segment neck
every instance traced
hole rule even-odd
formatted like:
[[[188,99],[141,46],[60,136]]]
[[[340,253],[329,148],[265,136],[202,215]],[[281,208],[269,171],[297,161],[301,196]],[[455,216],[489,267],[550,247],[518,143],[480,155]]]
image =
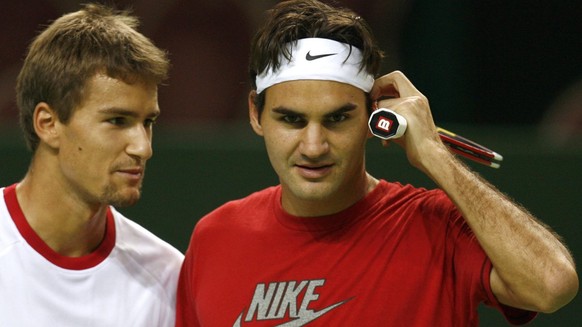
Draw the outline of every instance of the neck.
[[[314,217],[334,214],[346,209],[362,199],[378,185],[379,181],[364,171],[364,175],[355,182],[346,184],[349,189],[338,191],[336,195],[327,199],[315,199],[311,200],[305,199],[296,199],[292,200],[285,196],[285,193],[292,194],[288,191],[283,187],[283,192],[282,205],[286,212],[295,216],[302,217]]]
[[[35,175],[31,170],[16,189],[17,198],[26,219],[31,227],[44,242],[54,251],[64,256],[77,257],[89,254],[99,246],[105,236],[107,205],[91,206],[70,195],[72,190],[66,190],[58,187],[54,180],[47,183],[43,182],[41,177]]]

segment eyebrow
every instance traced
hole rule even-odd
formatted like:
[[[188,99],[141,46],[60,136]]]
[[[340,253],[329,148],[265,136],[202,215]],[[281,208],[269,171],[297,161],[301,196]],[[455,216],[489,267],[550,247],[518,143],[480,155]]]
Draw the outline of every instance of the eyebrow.
[[[342,114],[351,111],[355,110],[357,107],[357,105],[353,103],[347,103],[330,112],[325,114],[326,117],[332,116],[338,114]],[[289,114],[301,116],[305,115],[299,112],[301,111],[290,108],[282,106],[280,106],[272,109],[273,112],[284,115]]]
[[[136,117],[139,116],[136,112],[131,110],[117,107],[106,107],[108,108],[103,108],[98,110],[99,114],[116,115],[132,117]],[[160,114],[160,110],[156,109],[146,117],[150,118],[154,118],[159,116]]]

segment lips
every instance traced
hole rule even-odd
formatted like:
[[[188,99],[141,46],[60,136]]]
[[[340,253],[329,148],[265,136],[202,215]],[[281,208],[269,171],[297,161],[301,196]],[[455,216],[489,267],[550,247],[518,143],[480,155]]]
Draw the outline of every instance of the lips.
[[[318,179],[322,178],[326,176],[331,172],[333,165],[329,164],[321,165],[296,165],[297,170],[299,175],[307,179]]]
[[[118,168],[117,173],[121,174],[126,177],[133,180],[141,180],[142,177],[144,172],[144,168],[142,167],[133,167],[131,168],[127,168],[119,169]]]
[[[122,172],[130,174],[141,174],[144,172],[140,169],[130,169],[126,170],[121,170],[121,172]]]

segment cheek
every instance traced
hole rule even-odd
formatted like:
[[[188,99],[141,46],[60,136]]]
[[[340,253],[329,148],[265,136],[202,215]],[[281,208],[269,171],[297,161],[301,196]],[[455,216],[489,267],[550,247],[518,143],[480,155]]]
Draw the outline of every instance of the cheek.
[[[286,143],[283,138],[279,137],[265,137],[265,140],[264,138],[266,148],[269,155],[272,159],[282,156],[285,151]]]
[[[335,141],[335,149],[353,158],[358,156],[354,154],[364,153],[368,137],[367,131],[362,132],[360,129],[351,133],[346,133],[339,136]]]
[[[268,156],[273,166],[277,166],[278,163],[287,162],[291,156],[292,158],[293,153],[296,148],[296,139],[293,134],[277,133],[265,133],[264,140]]]
[[[112,150],[112,149],[99,144],[96,137],[79,137],[73,138],[68,138],[66,143],[61,147],[60,151],[61,161],[70,166],[76,167],[80,170],[83,166],[88,171],[93,171],[107,159],[104,154]]]

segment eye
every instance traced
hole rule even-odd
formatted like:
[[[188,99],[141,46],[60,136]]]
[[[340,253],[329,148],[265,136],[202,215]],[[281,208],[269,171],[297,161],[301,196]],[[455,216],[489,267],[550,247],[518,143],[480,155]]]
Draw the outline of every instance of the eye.
[[[156,123],[156,119],[146,119],[144,122],[144,126],[147,127],[151,127]]]
[[[118,126],[122,126],[126,124],[127,123],[127,119],[124,117],[115,117],[108,119],[107,122],[113,125]]]
[[[328,121],[334,123],[341,122],[347,119],[348,117],[349,116],[344,113],[337,113],[333,114],[328,117]]]
[[[297,115],[290,114],[286,114],[281,117],[281,120],[287,123],[292,124],[298,124],[303,123],[303,119],[301,116]]]

